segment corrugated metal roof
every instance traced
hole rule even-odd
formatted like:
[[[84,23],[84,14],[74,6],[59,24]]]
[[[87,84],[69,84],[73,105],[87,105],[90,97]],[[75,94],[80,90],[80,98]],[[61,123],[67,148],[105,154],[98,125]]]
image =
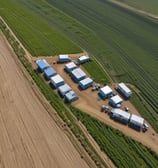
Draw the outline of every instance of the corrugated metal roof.
[[[131,90],[123,83],[119,83],[118,86],[123,90],[125,91],[123,92],[130,93],[131,93]]]
[[[78,79],[84,77],[82,76],[86,76],[85,72],[81,69],[79,68],[74,69],[72,72],[71,72],[73,76],[74,76]]]
[[[60,54],[59,57],[59,59],[70,59],[69,55],[67,54]]]
[[[132,114],[130,120],[130,122],[135,122],[141,124],[139,125],[143,125],[144,121],[144,118],[141,117],[134,114]]]
[[[79,82],[79,84],[86,85],[94,81],[90,78],[88,77],[84,79]]]
[[[106,95],[112,92],[112,89],[108,86],[106,86],[100,89],[100,91],[104,93]]]
[[[91,59],[89,57],[89,56],[82,56],[77,59],[81,62],[84,61]]]
[[[50,81],[56,84],[61,82],[65,80],[58,74],[50,78],[52,80]]]
[[[46,60],[44,59],[42,60],[36,60],[36,62],[37,66],[41,68],[42,69],[44,69],[50,66]]]
[[[116,115],[122,117],[127,118],[125,119],[130,119],[131,114],[120,109],[116,108],[114,108],[114,110],[113,108],[111,112]]]
[[[77,67],[75,63],[73,62],[71,62],[65,65],[65,67],[69,69],[76,68]]]
[[[51,67],[48,68],[44,70],[44,74],[48,76],[53,76],[57,74],[55,70]]]
[[[65,97],[70,101],[74,99],[74,98],[78,98],[78,97],[74,91],[73,90],[69,91],[69,92],[65,94]]]
[[[116,104],[117,104],[123,101],[121,97],[118,95],[116,95],[111,98],[109,99],[111,100]]]
[[[73,89],[67,84],[63,84],[65,85],[60,86],[58,89],[62,95],[63,95],[69,91]]]

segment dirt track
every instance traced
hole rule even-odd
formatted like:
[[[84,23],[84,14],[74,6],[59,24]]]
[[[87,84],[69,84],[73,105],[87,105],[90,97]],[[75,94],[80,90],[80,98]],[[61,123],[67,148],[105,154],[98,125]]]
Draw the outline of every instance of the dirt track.
[[[52,64],[59,58],[55,57],[37,57],[39,58],[37,59],[44,58],[45,58],[54,69],[64,78],[65,82],[69,84],[77,94],[79,97],[79,99],[71,104],[75,105],[74,106],[82,110],[83,111],[88,113],[94,117],[117,129],[121,131],[125,134],[142,143],[147,146],[151,148],[158,153],[158,134],[154,131],[152,127],[150,126],[149,130],[145,133],[136,131],[135,130],[128,127],[112,120],[110,118],[108,115],[109,114],[102,113],[100,112],[100,108],[102,104],[108,105],[108,100],[105,101],[105,100],[98,99],[98,92],[96,91],[92,92],[91,89],[91,88],[82,91],[78,89],[78,85],[72,81],[71,77],[64,71],[64,64]],[[134,106],[128,101],[124,101],[122,105],[122,107],[128,106],[130,110],[130,112],[135,114],[140,115]],[[70,54],[72,55],[70,55],[73,60],[76,60],[78,56],[79,55]],[[85,69],[84,70],[82,66],[80,67],[88,74]],[[37,68],[35,64],[34,63],[34,67]],[[37,58],[34,58],[35,61]]]
[[[158,15],[155,15],[151,13],[147,12],[143,10],[138,9],[127,4],[123,2],[121,2],[117,0],[107,0],[110,2],[122,7],[137,13],[142,14],[146,16],[151,18],[156,19],[158,20]]]
[[[72,168],[76,167],[81,168],[88,168],[87,164],[84,161],[71,143],[67,136],[64,133],[56,124],[49,115],[38,99],[35,95],[28,81],[24,76],[20,69],[13,58],[13,54],[6,43],[0,31],[0,167],[11,168],[64,168]]]

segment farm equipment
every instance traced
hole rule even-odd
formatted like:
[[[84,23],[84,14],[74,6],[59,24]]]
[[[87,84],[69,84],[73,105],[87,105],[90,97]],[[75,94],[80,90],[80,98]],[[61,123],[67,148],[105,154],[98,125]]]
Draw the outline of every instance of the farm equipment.
[[[101,112],[108,112],[109,113],[111,109],[110,108],[109,106],[102,105],[101,108]]]

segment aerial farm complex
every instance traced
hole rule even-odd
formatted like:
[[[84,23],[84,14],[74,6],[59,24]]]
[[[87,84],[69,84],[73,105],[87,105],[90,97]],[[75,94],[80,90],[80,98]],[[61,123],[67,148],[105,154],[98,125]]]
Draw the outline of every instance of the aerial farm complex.
[[[135,114],[132,114],[127,106],[122,107],[123,102],[127,101],[132,95],[132,91],[122,82],[118,84],[113,88],[109,86],[104,84],[103,87],[101,84],[95,83],[95,82],[85,71],[83,67],[82,69],[82,64],[87,63],[85,62],[91,61],[90,57],[86,55],[79,56],[75,61],[67,54],[63,54],[58,56],[57,60],[53,61],[50,66],[50,64],[44,59],[42,59],[36,60],[36,65],[38,70],[44,77],[49,84],[52,89],[57,90],[57,91],[61,98],[63,98],[66,103],[72,103],[78,100],[78,99],[82,99],[82,96],[79,96],[79,93],[83,91],[91,88],[91,93],[96,92],[99,100],[102,100],[103,103],[106,102],[106,105],[102,104],[101,107],[101,111],[104,112],[108,112],[110,118],[125,125],[127,125],[132,128],[138,131],[143,131],[143,132],[147,131],[148,127],[148,126],[143,118]],[[55,67],[61,67],[59,66],[65,67],[61,69],[67,76],[66,78],[67,82],[66,83],[63,77],[62,74],[58,73]],[[78,87],[76,89],[72,87],[70,81],[74,83],[72,84]]]

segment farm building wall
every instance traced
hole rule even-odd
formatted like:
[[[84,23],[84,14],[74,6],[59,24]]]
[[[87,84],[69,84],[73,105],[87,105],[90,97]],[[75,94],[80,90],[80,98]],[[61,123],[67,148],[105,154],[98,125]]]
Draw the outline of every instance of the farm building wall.
[[[69,73],[76,68],[77,68],[77,65],[73,62],[69,62],[71,63],[66,64],[64,70],[65,68],[65,71]]]
[[[38,69],[41,73],[42,72],[47,68],[50,67],[50,66],[45,59],[41,60],[37,60],[36,63],[37,67],[38,65]]]
[[[59,55],[58,63],[59,61],[59,63],[70,62],[71,61],[71,57],[70,59],[69,55],[65,54],[61,55]]]
[[[118,107],[119,104],[120,106],[123,101],[120,96],[116,95],[117,96],[113,96],[112,99],[111,97],[109,103],[114,107]]]
[[[111,118],[124,124],[128,124],[129,120],[131,115],[128,113],[120,109],[115,108],[117,109],[112,109],[111,114]]]
[[[71,72],[71,76],[74,81],[78,83],[80,81],[84,79],[85,79],[86,75],[82,69],[78,68],[77,68],[72,71]]]
[[[63,97],[64,97],[66,93],[67,93],[71,90],[73,89],[67,84],[63,84],[65,85],[60,86],[58,89],[59,94]]]
[[[111,95],[112,93],[112,89],[108,86],[106,86],[102,88],[99,90],[99,95],[104,99],[105,99]]]
[[[88,56],[82,56],[77,59],[77,60],[79,64],[82,64],[89,61],[90,59],[90,57]]]
[[[69,92],[65,94],[65,102],[70,103],[75,101],[79,98],[78,97],[74,91],[72,90],[70,91]]]
[[[48,81],[49,80],[50,80],[51,77],[57,74],[57,72],[51,67],[49,67],[45,69],[44,71],[44,75]]]
[[[127,99],[131,97],[132,93],[132,91],[123,83],[119,83],[117,88],[120,93]]]
[[[91,86],[92,86],[93,82],[93,80],[92,79],[88,77],[89,78],[86,78],[80,81],[79,83],[79,87],[84,90],[85,89],[86,89]]]
[[[142,129],[144,123],[144,119],[141,117],[134,114],[132,114],[130,119],[129,122],[129,127],[133,128],[139,131]]]
[[[61,76],[57,74],[58,75],[56,75],[52,77],[51,78],[51,83],[53,86],[53,87],[57,88],[63,85],[64,85],[64,81],[62,77]]]

